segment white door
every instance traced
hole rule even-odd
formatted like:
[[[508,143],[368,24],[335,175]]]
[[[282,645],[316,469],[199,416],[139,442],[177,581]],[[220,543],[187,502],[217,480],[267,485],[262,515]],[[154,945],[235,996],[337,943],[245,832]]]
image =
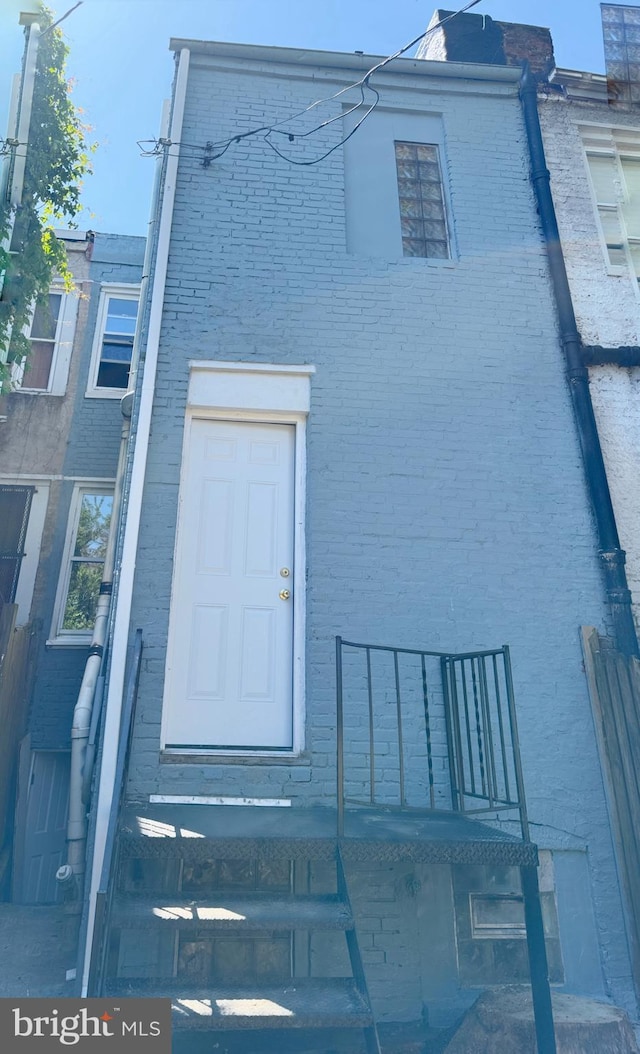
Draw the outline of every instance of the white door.
[[[181,493],[168,646],[164,710],[164,744],[168,748],[286,749],[292,747],[292,704],[294,425],[191,420]]]

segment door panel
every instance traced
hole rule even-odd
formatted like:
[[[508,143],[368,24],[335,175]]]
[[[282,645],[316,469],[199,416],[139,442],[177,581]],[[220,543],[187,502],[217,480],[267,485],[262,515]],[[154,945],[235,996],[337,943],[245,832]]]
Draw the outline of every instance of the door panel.
[[[16,892],[15,899],[21,903],[52,903],[60,900],[60,890],[55,878],[56,871],[65,862],[69,787],[70,758],[68,753],[43,751],[33,753],[26,822],[23,880]]]
[[[212,421],[192,419],[182,483],[170,623],[164,707],[164,738],[166,747],[285,749],[292,747],[292,658],[293,598],[280,598],[283,588],[293,594],[292,577],[281,577],[280,570],[293,568],[294,425]]]

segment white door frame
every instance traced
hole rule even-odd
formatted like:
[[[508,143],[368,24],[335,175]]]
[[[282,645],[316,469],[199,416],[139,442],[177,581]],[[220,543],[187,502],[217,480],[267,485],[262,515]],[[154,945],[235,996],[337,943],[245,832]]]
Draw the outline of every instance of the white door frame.
[[[165,748],[168,706],[166,674],[161,731],[161,749],[166,756],[181,755],[276,757],[281,758],[300,754],[304,748],[305,714],[306,555],[305,546],[306,470],[306,424],[310,403],[310,378],[316,368],[306,365],[295,366],[257,363],[191,361],[180,479],[184,480],[188,453],[191,420],[196,419],[261,423],[289,424],[294,426],[294,551],[293,580],[294,584],[292,699],[293,737],[291,750],[237,750]],[[174,554],[174,575],[177,567],[177,550]]]

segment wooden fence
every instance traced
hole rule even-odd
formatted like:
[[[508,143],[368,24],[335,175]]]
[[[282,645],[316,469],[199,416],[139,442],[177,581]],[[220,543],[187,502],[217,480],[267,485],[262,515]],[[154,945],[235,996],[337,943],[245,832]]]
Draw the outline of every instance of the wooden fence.
[[[608,789],[618,864],[624,890],[636,991],[640,998],[640,660],[619,653],[608,638],[602,638],[593,627],[584,627],[582,631],[584,657],[601,757]]]
[[[15,790],[19,743],[25,732],[38,636],[32,625],[16,627],[17,606],[13,604],[0,605],[0,900],[5,891],[11,860],[11,852]]]

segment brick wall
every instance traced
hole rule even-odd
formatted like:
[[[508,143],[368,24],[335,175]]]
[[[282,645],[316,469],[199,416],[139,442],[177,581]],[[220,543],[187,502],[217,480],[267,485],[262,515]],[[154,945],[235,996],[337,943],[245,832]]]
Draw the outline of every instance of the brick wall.
[[[631,274],[609,275],[599,235],[598,219],[591,195],[590,182],[580,130],[580,123],[616,128],[639,129],[637,115],[607,106],[552,98],[541,104],[541,120],[554,200],[579,331],[585,344],[609,347],[640,345],[640,301],[637,282]],[[640,538],[637,525],[640,512],[640,488],[638,484],[638,421],[640,409],[638,394],[639,370],[608,366],[590,368],[590,385],[621,544],[627,555],[627,575],[632,594],[636,623],[640,624]]]
[[[345,251],[343,154],[339,149],[319,166],[296,167],[279,160],[259,136],[236,145],[206,169],[189,150],[180,164],[136,574],[132,626],[143,626],[145,646],[129,791],[139,796],[155,793],[285,796],[304,801],[332,802],[334,791],[334,634],[384,643],[464,650],[511,643],[525,777],[536,838],[544,845],[589,845],[595,908],[612,997],[630,1006],[629,971],[609,828],[577,632],[583,622],[606,627],[606,615],[582,470],[564,378],[549,283],[528,176],[525,139],[515,87],[395,75],[383,96],[385,106],[443,114],[446,170],[458,256],[444,265],[426,260],[366,258]],[[190,358],[315,364],[308,432],[308,548],[307,735],[305,755],[292,761],[159,763],[159,736],[179,475]],[[324,94],[327,84],[307,83],[295,68],[279,79],[267,75],[274,67],[236,71],[231,61],[215,72],[198,63],[191,72],[183,141],[202,144],[287,115]],[[323,133],[321,154],[340,132],[337,123]],[[311,138],[303,148],[308,159],[321,143]]]
[[[36,588],[36,615],[43,620],[45,638],[49,636],[75,479],[115,479],[122,422],[119,400],[85,398],[101,286],[103,282],[140,282],[144,242],[143,238],[96,234],[90,265],[83,271],[78,323],[71,363],[67,393],[63,399],[52,397],[31,397],[35,414],[39,416],[37,452],[31,454],[32,463],[41,465],[40,472],[53,471],[63,476],[52,484]],[[34,749],[69,748],[71,721],[86,659],[87,648],[43,647],[39,656],[29,724]],[[51,403],[63,405],[64,413],[54,434],[59,448],[55,469],[47,459],[47,444],[52,442],[46,427],[48,415],[56,412]]]

